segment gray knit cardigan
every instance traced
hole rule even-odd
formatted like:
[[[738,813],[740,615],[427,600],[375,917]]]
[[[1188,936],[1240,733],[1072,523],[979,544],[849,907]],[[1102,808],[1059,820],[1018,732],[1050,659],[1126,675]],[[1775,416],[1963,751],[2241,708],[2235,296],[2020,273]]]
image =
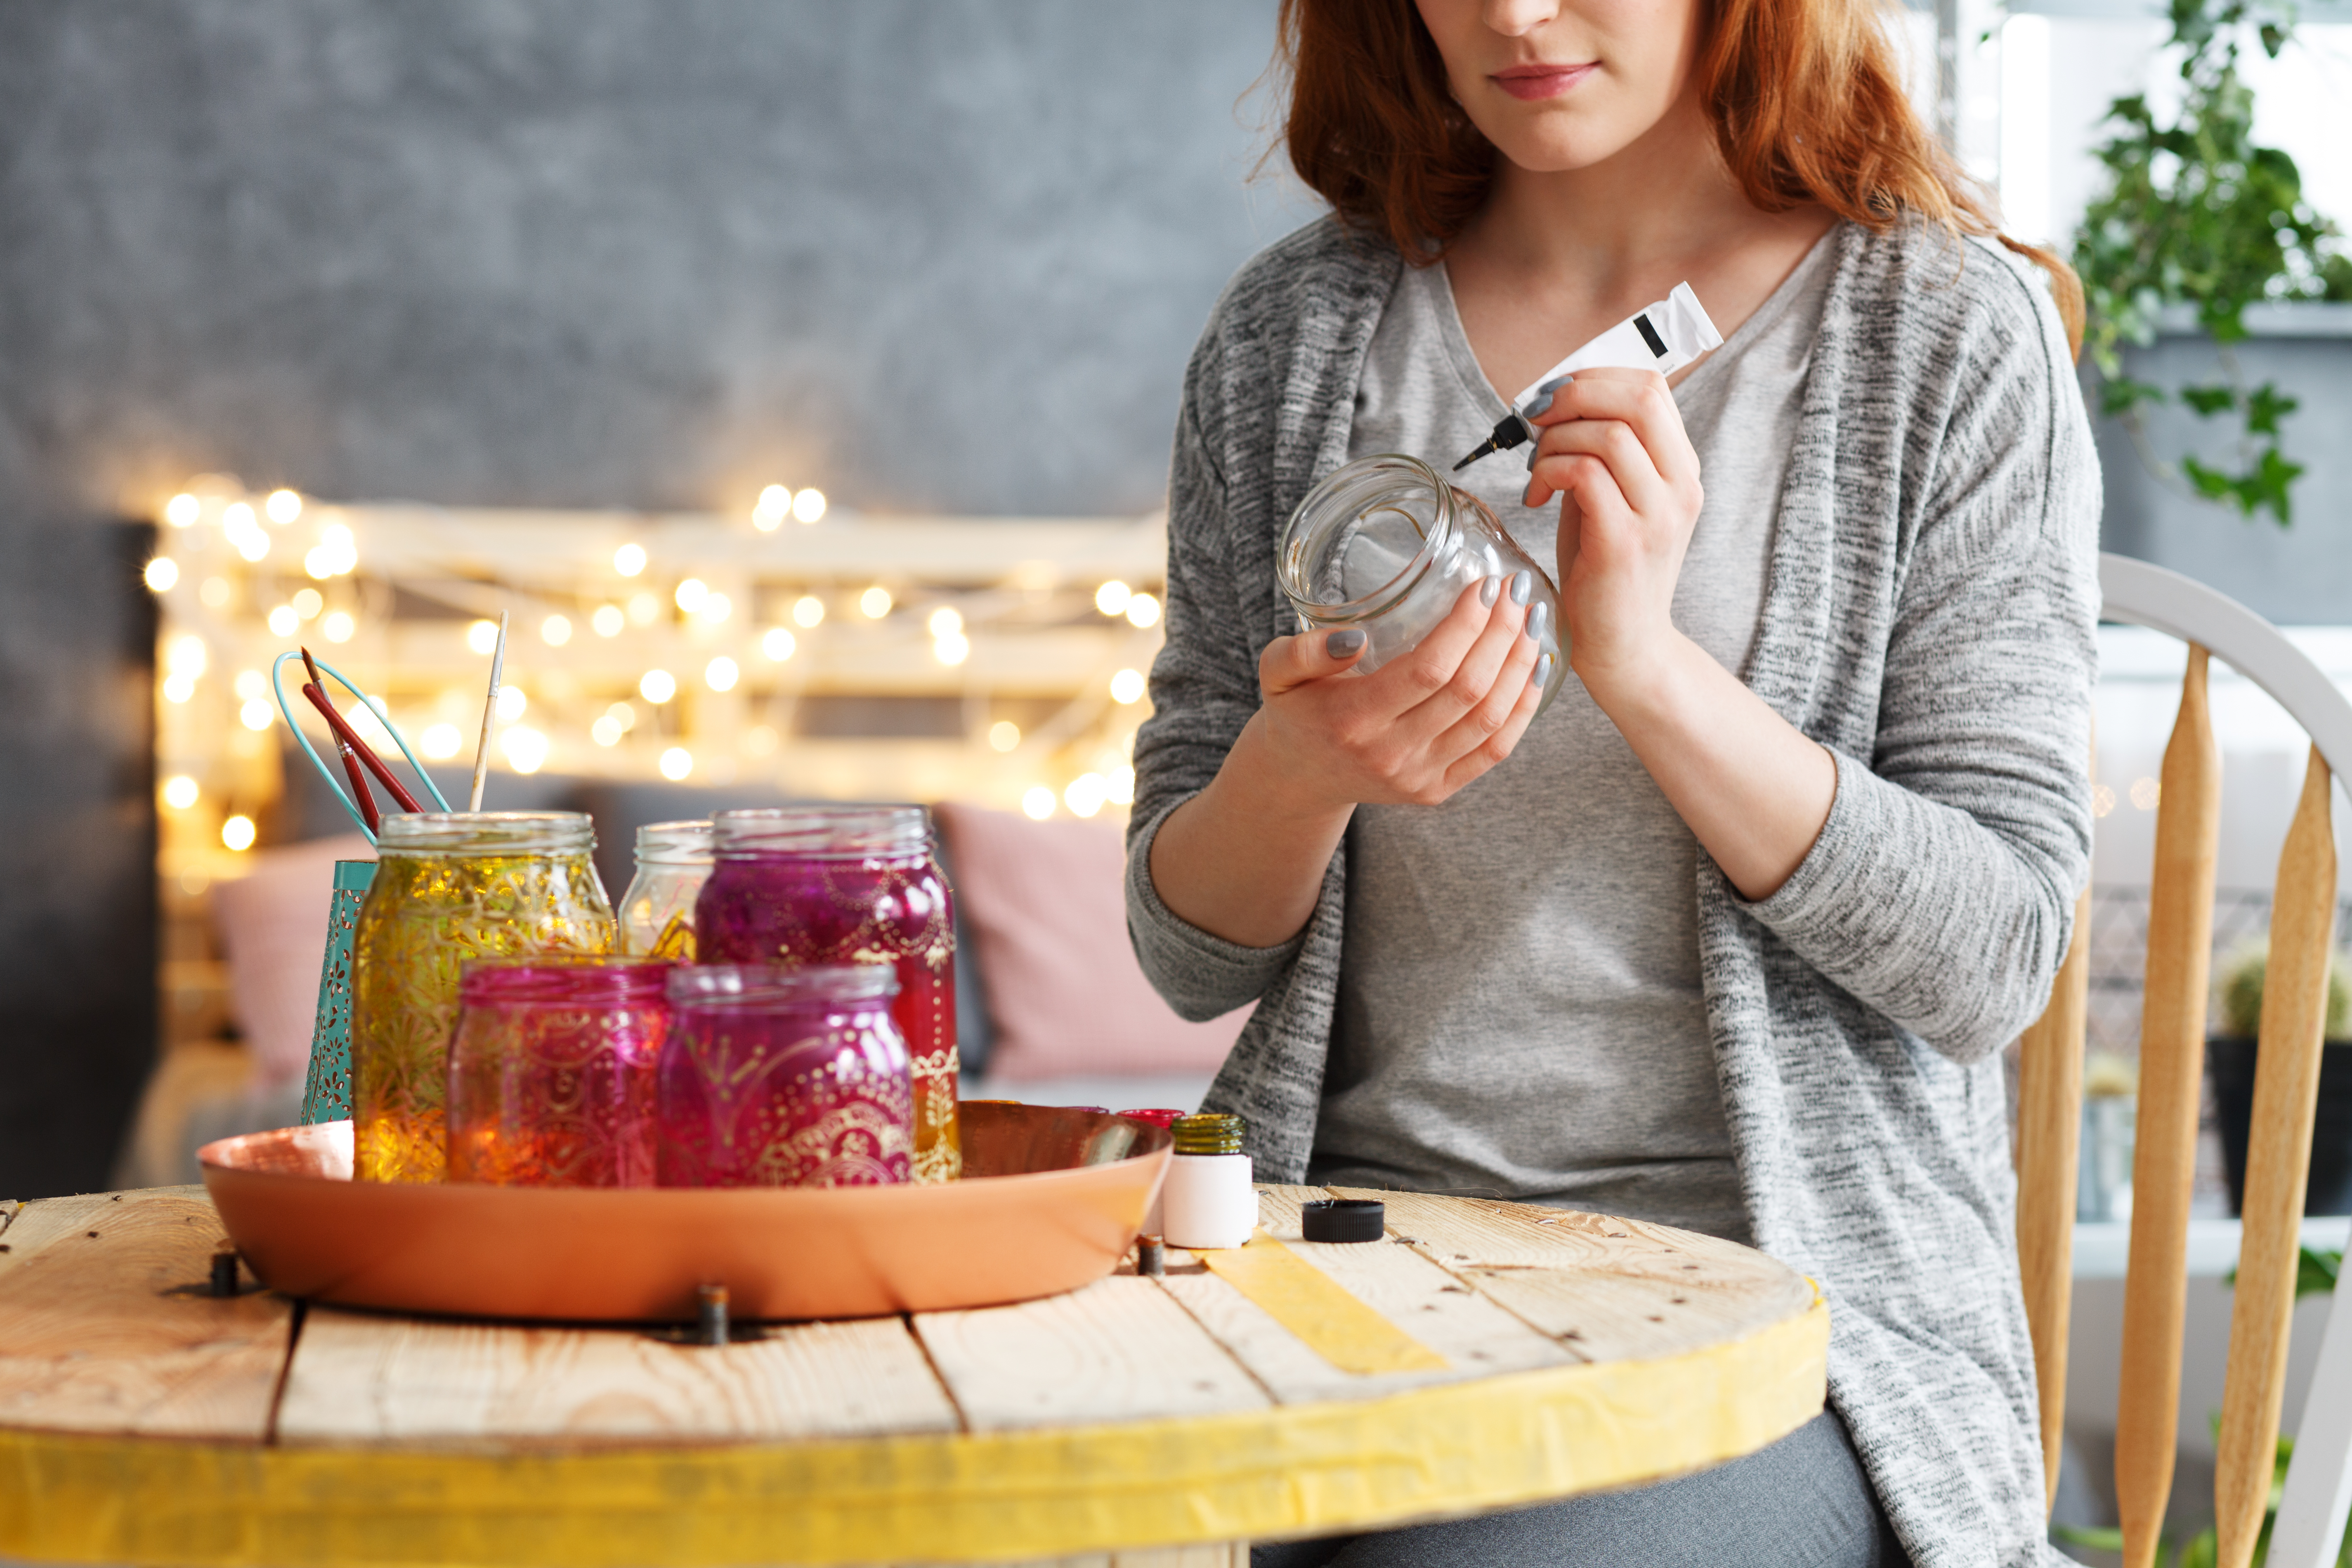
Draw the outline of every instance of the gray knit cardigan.
[[[2064,1562],[2045,1543],[2035,1379],[2018,1275],[2000,1050],[2044,1005],[2088,868],[2091,825],[2085,773],[2095,644],[2098,469],[2063,334],[2039,273],[1994,247],[1915,226],[1885,235],[1843,227],[1789,464],[1748,685],[1837,758],[1836,799],[1818,841],[1786,885],[1759,903],[1744,900],[1702,853],[1695,892],[1709,1032],[1755,1243],[1818,1281],[1832,1308],[1830,1390],[1901,1539],[1919,1568]],[[1128,883],[1130,933],[1145,972],[1179,1013],[1197,1020],[1258,1001],[1207,1102],[1246,1116],[1261,1180],[1301,1181],[1312,1149],[1340,965],[1347,850],[1333,855],[1315,911],[1268,984],[1266,957],[1191,927],[1162,906],[1148,876],[1150,845],[1167,815],[1209,783],[1260,700],[1255,661],[1267,641],[1297,626],[1273,577],[1277,531],[1312,484],[1345,461],[1360,366],[1402,263],[1394,249],[1323,219],[1273,246],[1244,266],[1222,296],[1187,373],[1171,473],[1166,643],[1150,676],[1155,712],[1139,734]]]

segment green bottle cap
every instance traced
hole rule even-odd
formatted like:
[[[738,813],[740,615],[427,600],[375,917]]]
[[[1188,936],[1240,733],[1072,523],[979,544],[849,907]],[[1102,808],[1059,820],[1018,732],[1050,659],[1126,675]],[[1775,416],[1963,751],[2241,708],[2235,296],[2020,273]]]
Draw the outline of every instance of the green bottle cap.
[[[1172,1124],[1175,1153],[1185,1155],[1220,1155],[1242,1153],[1245,1122],[1240,1116],[1227,1113],[1204,1113],[1179,1118]]]

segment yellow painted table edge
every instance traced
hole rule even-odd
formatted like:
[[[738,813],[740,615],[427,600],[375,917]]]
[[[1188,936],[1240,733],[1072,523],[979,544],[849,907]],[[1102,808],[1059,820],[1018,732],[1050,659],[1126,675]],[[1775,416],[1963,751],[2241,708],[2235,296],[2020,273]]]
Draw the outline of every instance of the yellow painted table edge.
[[[1112,1426],[762,1446],[576,1450],[519,1454],[138,1440],[0,1428],[0,1554],[39,1560],[245,1568],[498,1564],[526,1568],[1016,1560],[1104,1550],[1308,1534],[1508,1507],[1670,1476],[1758,1450],[1815,1415],[1824,1402],[1829,1310],[1817,1294],[1809,1310],[1744,1338],[1676,1357],[1543,1369],[1378,1397]]]

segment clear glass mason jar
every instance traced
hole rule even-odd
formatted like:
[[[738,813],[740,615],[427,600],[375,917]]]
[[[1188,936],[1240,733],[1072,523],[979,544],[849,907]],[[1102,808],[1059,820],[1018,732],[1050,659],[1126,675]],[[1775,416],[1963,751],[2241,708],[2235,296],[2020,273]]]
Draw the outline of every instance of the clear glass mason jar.
[[[446,1100],[449,1055],[464,967],[471,961],[564,952],[607,953],[614,942],[615,920],[591,858],[593,838],[590,818],[576,813],[436,813],[386,815],[378,840],[378,867],[359,915],[353,941],[352,1102],[357,1179],[431,1183],[446,1179]]]
[[[1528,615],[1542,614],[1537,652],[1550,655],[1541,702],[1548,707],[1567,676],[1557,589],[1549,574],[1522,550],[1485,503],[1415,458],[1388,453],[1350,461],[1313,488],[1291,516],[1277,544],[1277,580],[1305,627],[1324,629],[1360,628],[1368,633],[1368,647],[1355,668],[1367,673],[1412,650],[1453,610],[1465,590],[1486,578],[1528,572],[1532,584]]]
[[[907,1049],[889,1011],[898,979],[890,967],[877,963],[791,965],[751,963],[675,967],[667,982],[673,1017],[658,1067],[658,1182],[665,1186],[828,1186],[899,1184],[910,1180],[915,1112]]]
[[[961,1174],[952,890],[934,855],[928,812],[914,805],[844,805],[721,811],[713,816],[715,865],[696,905],[698,959],[703,963],[890,964],[899,984],[891,1010],[911,1061],[915,1116],[914,1181],[950,1182]]]
[[[696,900],[713,866],[713,828],[709,820],[666,822],[641,826],[636,833],[634,876],[618,909],[620,952],[692,963],[697,957],[694,923]]]

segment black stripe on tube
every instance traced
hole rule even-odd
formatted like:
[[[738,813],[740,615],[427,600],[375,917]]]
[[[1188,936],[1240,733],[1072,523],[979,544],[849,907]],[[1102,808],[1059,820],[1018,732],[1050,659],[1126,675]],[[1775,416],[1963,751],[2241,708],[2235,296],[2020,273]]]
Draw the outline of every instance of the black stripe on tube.
[[[1645,312],[1635,315],[1633,324],[1655,358],[1663,359],[1668,355],[1668,348],[1652,325]]]

